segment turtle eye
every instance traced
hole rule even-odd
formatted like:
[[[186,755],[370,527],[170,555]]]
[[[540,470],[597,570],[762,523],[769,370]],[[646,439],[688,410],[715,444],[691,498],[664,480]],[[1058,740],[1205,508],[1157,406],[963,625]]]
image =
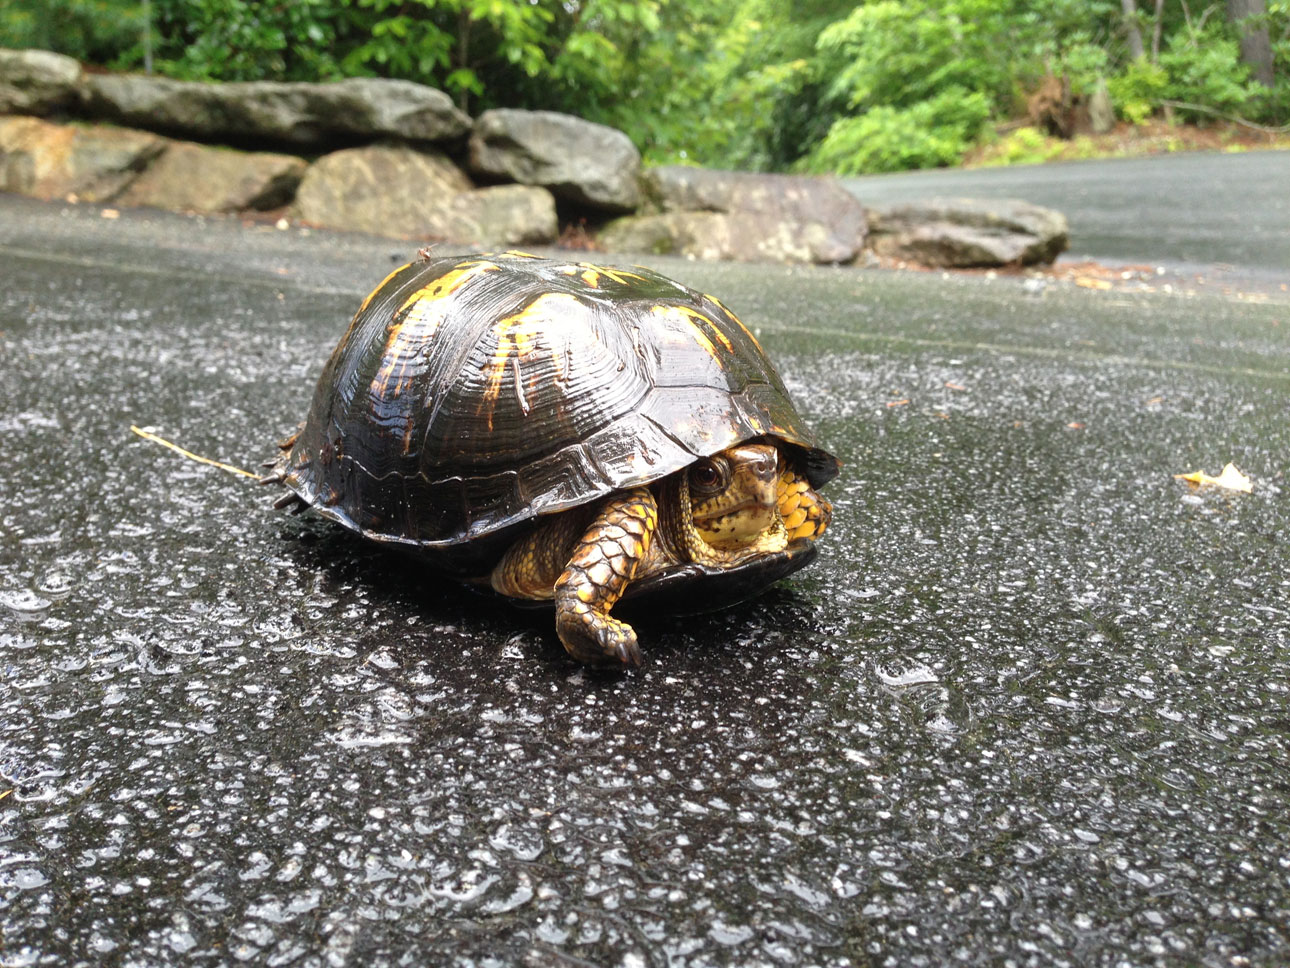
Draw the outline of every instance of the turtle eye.
[[[695,487],[701,490],[710,492],[718,489],[722,483],[722,475],[721,470],[715,462],[710,460],[702,460],[693,465],[690,471],[690,483]]]

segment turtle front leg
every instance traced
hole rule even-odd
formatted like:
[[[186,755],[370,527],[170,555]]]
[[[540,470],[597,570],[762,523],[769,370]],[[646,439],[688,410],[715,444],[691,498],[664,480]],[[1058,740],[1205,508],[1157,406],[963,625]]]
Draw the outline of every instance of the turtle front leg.
[[[607,498],[575,546],[568,563],[555,585],[556,630],[570,656],[587,663],[601,665],[618,663],[640,666],[641,657],[635,633],[631,626],[610,616],[609,612],[636,575],[647,555],[658,525],[658,508],[652,492],[642,486]]]

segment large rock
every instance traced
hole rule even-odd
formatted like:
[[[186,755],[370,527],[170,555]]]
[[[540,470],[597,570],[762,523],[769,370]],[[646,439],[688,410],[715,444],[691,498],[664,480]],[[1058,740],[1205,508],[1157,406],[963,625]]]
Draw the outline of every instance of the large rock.
[[[852,261],[863,247],[867,226],[864,207],[834,179],[736,173],[676,166],[648,170],[641,181],[651,214],[620,219],[607,226],[597,240],[609,251],[642,251],[678,254],[693,258],[806,263],[843,263]]]
[[[485,112],[476,121],[470,139],[470,166],[472,173],[489,180],[507,180],[526,185],[544,186],[559,198],[584,207],[613,212],[633,211],[639,204],[640,154],[627,136],[615,129],[556,112],[500,109]]]
[[[558,236],[558,224],[555,200],[550,192],[541,187],[517,185],[498,185],[460,193],[452,197],[441,211],[434,212],[421,233],[432,239],[485,246],[503,246],[549,244]]]
[[[1069,245],[1068,224],[1063,214],[1019,200],[932,199],[922,203],[870,207],[871,248],[879,255],[908,260],[929,266],[959,268],[1050,263]]]
[[[72,195],[83,201],[99,202],[110,201],[119,196],[166,147],[168,140],[152,134],[103,126],[57,125],[32,117],[0,116],[0,189],[47,199],[60,199]]]
[[[819,223],[800,223],[784,220],[772,214],[752,212],[669,212],[657,214],[623,217],[608,224],[596,238],[598,245],[608,252],[670,254],[701,260],[729,260],[751,262],[809,263],[830,263],[851,260],[856,254],[854,246],[841,251],[827,228]]]
[[[320,226],[400,237],[424,237],[433,221],[457,194],[474,189],[470,179],[441,152],[419,151],[406,146],[393,144],[341,150],[324,156],[308,168],[297,191],[291,214],[302,220]]]
[[[650,169],[641,179],[648,214],[616,220],[604,229],[597,241],[609,251],[642,251],[678,254],[693,258],[806,263],[843,263],[852,261],[863,246],[867,225],[864,207],[834,179],[736,173],[677,166]]]
[[[82,73],[80,64],[72,58],[43,50],[13,50],[0,48],[0,113],[47,114],[72,106],[78,100],[78,86]]]
[[[284,205],[291,200],[307,166],[304,160],[295,156],[257,152],[243,152],[176,141],[171,144],[127,189],[118,199],[121,204],[147,206],[168,210],[204,213],[229,212],[250,209],[269,209]]]
[[[413,141],[447,141],[460,138],[470,129],[470,119],[441,91],[407,81],[359,77],[330,83],[278,82],[238,82],[217,84],[135,75],[91,75],[85,81],[85,110],[93,117],[162,132],[183,134],[205,140],[283,145],[322,146],[392,137]]]

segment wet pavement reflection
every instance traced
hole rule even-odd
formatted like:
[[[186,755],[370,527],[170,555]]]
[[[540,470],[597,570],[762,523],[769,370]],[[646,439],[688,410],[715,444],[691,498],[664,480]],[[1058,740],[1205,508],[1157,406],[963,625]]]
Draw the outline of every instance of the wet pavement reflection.
[[[646,668],[629,675],[588,672],[565,659],[547,616],[510,609],[364,546],[322,520],[282,516],[254,483],[183,459],[129,433],[135,423],[210,457],[253,468],[304,410],[321,363],[365,291],[414,249],[394,243],[126,213],[121,218],[4,198],[0,235],[0,958],[6,965],[337,964],[598,965],[1280,964],[1290,958],[1290,561],[1286,472],[1290,443],[1290,318],[1286,304],[1022,287],[1019,280],[654,262],[654,267],[721,296],[759,334],[812,425],[846,466],[830,490],[838,508],[818,562],[752,603],[714,615],[640,622]],[[1253,494],[1193,489],[1172,475],[1233,461],[1255,481]]]

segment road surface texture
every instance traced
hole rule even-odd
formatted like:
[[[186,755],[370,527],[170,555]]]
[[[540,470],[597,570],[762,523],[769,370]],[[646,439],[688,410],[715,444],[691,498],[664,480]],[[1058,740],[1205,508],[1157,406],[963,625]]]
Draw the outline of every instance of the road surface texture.
[[[362,296],[416,246],[356,237],[42,203],[1,198],[0,223],[0,964],[25,965],[602,965],[606,966],[1285,965],[1290,957],[1290,304],[1102,291],[1016,279],[651,261],[655,267],[720,296],[760,335],[810,421],[845,464],[819,562],[751,603],[716,615],[639,622],[647,665],[635,674],[589,673],[565,659],[548,616],[517,611],[364,546],[324,521],[274,512],[268,490],[132,435],[137,424],[209,457],[253,469],[305,412],[320,367]],[[1173,475],[1234,461],[1253,481],[1252,493],[1193,488]]]
[[[1290,277],[1290,151],[1269,150],[1237,154],[1197,153],[1142,158],[1061,163],[1003,168],[934,170],[846,179],[847,187],[867,204],[902,203],[937,195],[985,198],[1018,198],[1067,213],[1071,228],[1071,247],[1065,258],[1137,263],[1145,261],[1201,273],[1215,280],[1231,277],[1286,282]]]

